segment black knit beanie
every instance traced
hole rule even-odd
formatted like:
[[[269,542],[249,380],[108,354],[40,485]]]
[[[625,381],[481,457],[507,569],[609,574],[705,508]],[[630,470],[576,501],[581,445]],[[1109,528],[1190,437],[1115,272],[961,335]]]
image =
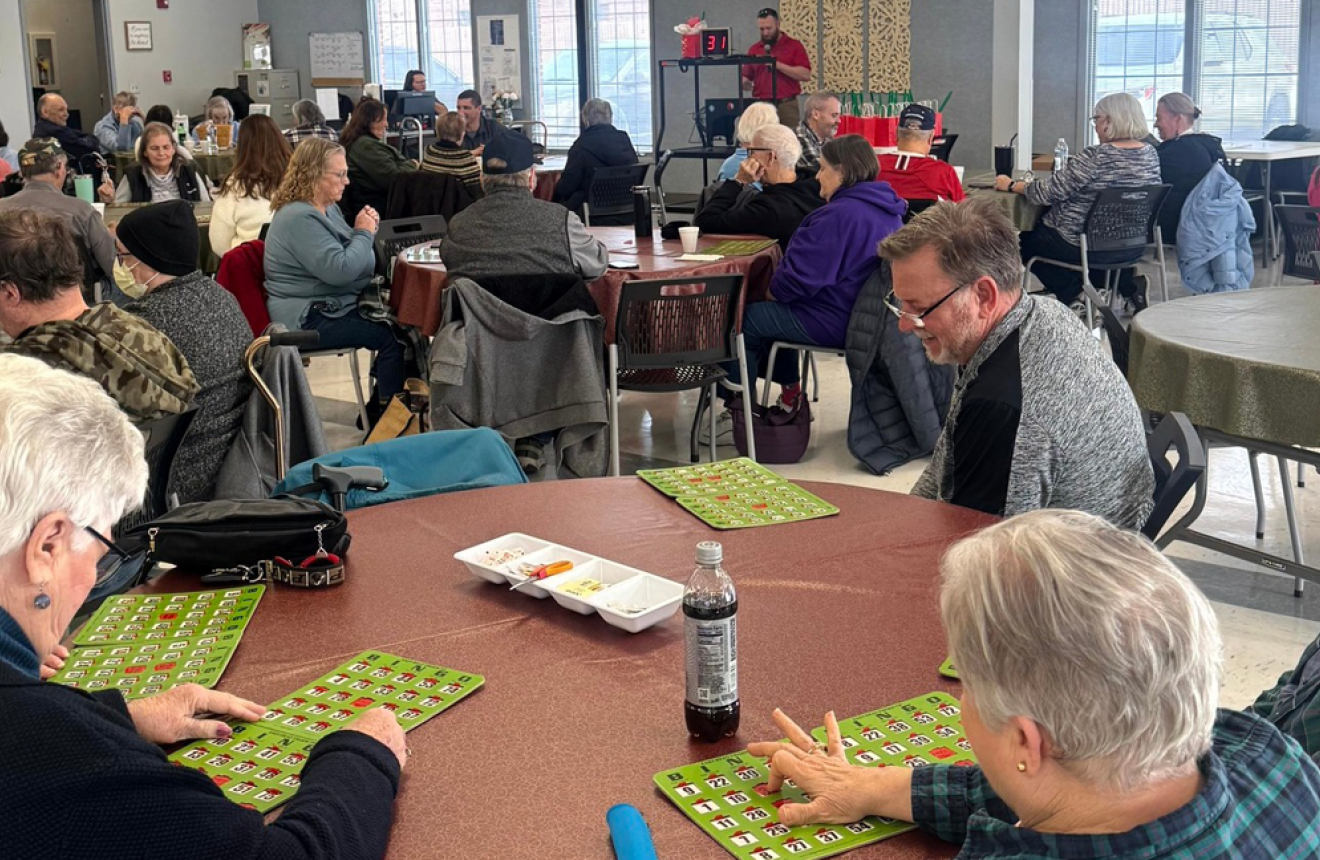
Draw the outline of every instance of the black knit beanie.
[[[120,219],[115,235],[131,254],[158,272],[172,276],[187,275],[197,270],[199,265],[199,234],[197,222],[190,203],[180,200],[173,200],[135,209]]]

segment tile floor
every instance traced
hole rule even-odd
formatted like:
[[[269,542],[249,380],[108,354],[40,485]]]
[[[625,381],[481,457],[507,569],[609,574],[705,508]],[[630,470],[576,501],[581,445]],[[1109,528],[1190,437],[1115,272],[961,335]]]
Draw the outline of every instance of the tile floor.
[[[1305,646],[1320,633],[1320,584],[1308,586],[1302,599],[1292,596],[1292,579],[1188,544],[1173,544],[1167,554],[1202,587],[1215,603],[1226,645],[1225,670],[1221,701],[1228,707],[1243,707],[1293,665]],[[820,394],[810,447],[801,462],[775,468],[789,479],[835,482],[906,493],[924,468],[926,460],[909,463],[884,476],[873,475],[847,452],[845,431],[850,382],[842,358],[819,357]],[[674,465],[687,460],[688,436],[696,403],[695,392],[676,395],[644,395],[626,392],[621,403],[621,445],[625,472],[656,465]],[[1255,508],[1245,453],[1240,448],[1211,451],[1211,496],[1197,528],[1239,543],[1253,543]],[[341,448],[358,444],[361,435],[354,428],[353,391],[346,359],[325,358],[314,361],[309,373],[332,447]],[[1271,460],[1261,459],[1267,510],[1267,531],[1260,547],[1290,558],[1291,552],[1284,516],[1279,472]],[[1311,471],[1307,488],[1296,490],[1297,511],[1306,554],[1320,559],[1320,476]],[[1186,296],[1171,261],[1170,299]],[[1275,271],[1259,271],[1255,285],[1259,289],[1277,283]],[[721,458],[737,455],[731,445],[720,449]],[[1158,287],[1152,282],[1151,301],[1157,301]]]

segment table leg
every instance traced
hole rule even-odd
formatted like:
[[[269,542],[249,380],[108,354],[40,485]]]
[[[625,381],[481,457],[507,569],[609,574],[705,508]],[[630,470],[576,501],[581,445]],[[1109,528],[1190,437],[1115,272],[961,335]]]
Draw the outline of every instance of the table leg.
[[[1266,221],[1265,240],[1263,252],[1263,265],[1266,269],[1272,264],[1273,258],[1274,228],[1273,221],[1271,191],[1271,162],[1267,160],[1262,162],[1262,176],[1264,192],[1263,215]]]

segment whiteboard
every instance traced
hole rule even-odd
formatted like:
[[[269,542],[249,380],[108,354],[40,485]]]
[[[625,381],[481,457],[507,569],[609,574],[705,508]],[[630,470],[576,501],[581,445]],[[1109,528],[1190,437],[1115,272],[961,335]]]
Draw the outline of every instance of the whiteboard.
[[[365,79],[365,69],[362,32],[310,33],[309,37],[312,86],[361,86]]]

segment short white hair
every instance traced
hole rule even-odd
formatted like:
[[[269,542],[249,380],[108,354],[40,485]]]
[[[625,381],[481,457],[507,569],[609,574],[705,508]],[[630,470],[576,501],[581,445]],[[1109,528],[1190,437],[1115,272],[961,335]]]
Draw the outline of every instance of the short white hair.
[[[1141,140],[1149,135],[1149,130],[1141,103],[1129,93],[1122,92],[1108,95],[1099,100],[1095,106],[1094,115],[1104,117],[1108,119],[1110,138],[1118,140],[1128,139]]]
[[[89,378],[53,368],[36,359],[13,354],[0,354],[0,558],[20,549],[42,517],[61,510],[78,526],[105,527],[143,504],[148,477],[143,436],[98,384]],[[86,545],[81,534],[74,545]]]
[[[738,143],[744,147],[751,145],[754,135],[760,128],[779,123],[778,112],[772,104],[765,102],[756,102],[746,108],[738,120],[736,128],[736,136]]]
[[[612,106],[609,101],[597,98],[587,100],[581,111],[581,124],[586,127],[612,124],[613,119]]]
[[[769,149],[774,152],[781,166],[790,169],[794,168],[801,156],[801,144],[794,131],[780,124],[774,124],[760,128],[753,136],[753,145]]]
[[[211,96],[206,103],[204,110],[204,120],[210,120],[212,112],[218,109],[222,109],[228,114],[228,121],[232,123],[236,117],[232,106],[228,99],[222,96]]]
[[[1079,511],[1039,510],[999,523],[954,545],[942,559],[941,611],[952,659],[986,726],[996,732],[1012,717],[1025,717],[1039,724],[1052,740],[1054,759],[1082,781],[1124,792],[1195,771],[1197,759],[1208,751],[1216,713],[1222,647],[1217,620],[1205,595],[1146,539]]]

